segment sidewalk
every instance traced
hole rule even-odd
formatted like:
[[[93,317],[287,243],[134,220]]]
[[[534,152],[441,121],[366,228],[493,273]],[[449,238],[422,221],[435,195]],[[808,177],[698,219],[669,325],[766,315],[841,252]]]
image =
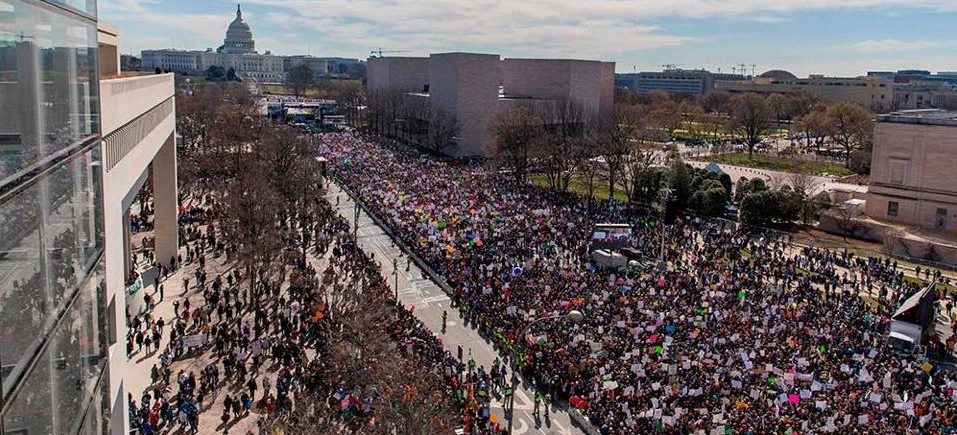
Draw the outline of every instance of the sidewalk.
[[[178,300],[181,311],[185,300],[189,299],[191,310],[203,305],[204,301],[202,293],[196,286],[194,275],[199,263],[194,261],[182,265],[165,280],[159,280],[164,289],[164,300],[159,302],[159,294],[152,278],[144,280],[144,291],[154,298],[154,308],[150,311],[154,319],[163,318],[167,324],[162,334],[159,349],[165,349],[169,344],[172,319],[175,319],[173,302]],[[153,364],[160,366],[159,357],[161,353],[156,351],[154,345],[154,350],[148,354],[145,349],[138,352],[134,346],[134,353],[129,356],[129,376],[124,376],[125,387],[139,406],[144,391],[152,392],[150,375]],[[202,403],[199,414],[199,434],[204,435],[223,434],[221,417],[225,395],[236,397],[241,394],[245,386],[228,382],[221,384],[217,394],[207,396]],[[171,366],[172,374],[171,379],[174,383],[178,373],[182,370],[187,373],[192,372],[198,376],[201,370],[211,363],[219,360],[212,355],[212,351],[207,345],[202,351],[173,362]],[[229,434],[237,434],[258,433],[257,422],[261,414],[255,411],[237,421],[230,422]],[[206,256],[206,270],[210,281],[219,275],[231,271],[231,266],[225,263],[225,254],[216,259],[207,251]],[[261,370],[257,375],[257,381],[261,385],[263,377],[269,377],[271,385],[276,385],[276,374]],[[183,285],[183,278],[188,278],[190,287],[184,294]],[[185,244],[179,250],[185,261]],[[157,433],[170,433],[166,427]],[[140,268],[146,268],[145,263],[141,261]]]
[[[359,212],[357,237],[360,246],[378,261],[390,285],[394,285],[395,280],[393,259],[397,260],[399,297],[403,305],[414,310],[414,314],[441,339],[445,348],[455,354],[460,345],[466,360],[470,354],[477,364],[489,368],[498,354],[491,344],[483,339],[476,330],[466,326],[458,311],[450,306],[450,299],[440,287],[425,276],[422,270],[413,262],[408,272],[404,271],[407,258],[388,236],[363,210]],[[570,416],[564,411],[552,406],[548,413],[543,413],[540,428],[536,428],[535,420],[532,415],[534,391],[522,382],[515,394],[515,419],[513,426],[513,434],[579,434],[583,432],[571,424]],[[351,198],[337,184],[330,182],[326,197],[337,211],[353,226],[356,207]],[[501,402],[493,400],[492,405],[499,422],[508,425]],[[447,327],[444,334],[441,329],[443,311],[447,312]],[[336,206],[337,195],[340,202]]]

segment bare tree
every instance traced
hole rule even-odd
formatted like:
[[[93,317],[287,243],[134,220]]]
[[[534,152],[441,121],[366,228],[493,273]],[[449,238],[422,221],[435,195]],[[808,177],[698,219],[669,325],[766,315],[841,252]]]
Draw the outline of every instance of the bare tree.
[[[542,145],[539,149],[538,159],[542,165],[549,187],[557,191],[565,192],[574,173],[574,166],[571,157],[574,149],[584,139],[583,134],[587,115],[585,109],[579,102],[572,100],[560,100],[550,103],[536,106],[540,112],[539,118],[544,124],[544,135]]]
[[[453,113],[447,110],[434,104],[429,104],[428,117],[429,122],[425,141],[428,147],[434,151],[440,152],[445,148],[454,143],[456,137],[461,130],[461,125]]]
[[[397,137],[400,121],[405,113],[407,98],[404,92],[398,89],[392,88],[374,91],[368,95],[368,104],[367,115],[371,129],[377,134],[385,136]]]
[[[800,191],[809,194],[818,188],[822,183],[815,177],[807,174],[799,173],[789,173],[787,179],[787,183],[796,191]]]
[[[658,194],[659,186],[664,182],[663,173],[656,167],[663,163],[663,155],[639,143],[628,152],[622,165],[622,172],[623,185],[630,200],[644,202]]]
[[[596,145],[599,155],[604,159],[607,169],[607,178],[610,198],[614,198],[616,190],[623,167],[631,152],[638,144],[639,138],[645,127],[643,116],[637,108],[626,106],[616,107],[614,114],[609,117],[599,118],[595,124],[598,130],[594,136],[598,140]]]
[[[793,130],[803,135],[806,140],[806,148],[810,150],[813,148],[819,152],[829,137],[834,134],[834,126],[831,119],[826,114],[826,106],[816,106],[814,109],[796,119],[793,125]]]
[[[749,93],[737,96],[732,101],[733,107],[730,122],[733,129],[737,131],[745,140],[746,145],[748,149],[748,158],[752,158],[755,146],[760,143],[763,137],[773,125],[773,117],[769,108],[764,98],[756,94]]]
[[[339,114],[345,116],[345,120],[348,124],[358,128],[360,119],[358,115],[360,107],[364,105],[366,101],[364,90],[360,83],[352,81],[336,80],[327,80],[322,83],[329,83],[326,94],[330,98],[336,100],[336,109]]]
[[[849,166],[851,153],[864,145],[869,139],[872,133],[871,114],[865,109],[855,104],[847,102],[838,102],[827,108],[826,115],[833,127],[833,135],[835,142],[845,150],[845,166]]]
[[[535,144],[540,141],[544,132],[543,123],[539,117],[539,113],[531,105],[520,105],[499,113],[494,120],[492,126],[496,138],[495,149],[496,159],[506,166],[512,169],[516,181],[523,184],[527,181],[527,176],[530,160],[533,155]]]
[[[654,126],[667,134],[669,140],[673,140],[676,131],[682,127],[683,121],[681,104],[669,99],[657,102],[650,110],[648,116]]]
[[[295,96],[303,96],[309,90],[316,86],[316,78],[312,69],[305,65],[298,65],[293,67],[287,72],[285,81],[287,86],[291,88]]]
[[[683,127],[691,137],[698,139],[702,139],[702,128],[705,123],[701,122],[705,119],[705,114],[700,105],[692,101],[685,101],[680,104],[679,107]]]
[[[835,223],[839,230],[845,235],[855,238],[859,237],[861,233],[865,228],[863,224],[857,217],[854,210],[852,208],[845,205],[839,205],[831,209],[831,214],[835,221]]]
[[[575,141],[571,155],[577,178],[585,184],[589,207],[594,199],[595,189],[599,174],[603,170],[607,171],[609,166],[602,153],[605,148],[609,147],[604,120],[597,117],[589,117],[584,126],[581,140]],[[610,193],[610,198],[613,198],[613,193]]]
[[[732,97],[728,92],[720,91],[713,91],[705,95],[701,100],[701,104],[704,111],[710,113],[728,115],[732,112],[732,107],[731,103]]]

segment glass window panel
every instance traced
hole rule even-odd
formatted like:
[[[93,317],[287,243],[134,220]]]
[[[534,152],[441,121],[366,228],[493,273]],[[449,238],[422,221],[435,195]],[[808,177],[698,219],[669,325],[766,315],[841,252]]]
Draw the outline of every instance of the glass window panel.
[[[82,12],[95,17],[97,12],[96,7],[96,0],[46,0],[55,3],[56,3],[68,6],[76,9]]]
[[[42,358],[26,380],[20,392],[10,405],[7,414],[3,417],[4,433],[39,434],[52,434],[54,425],[52,408],[53,400],[50,379],[51,368],[48,355],[44,354]]]
[[[0,181],[40,160],[98,131],[98,81],[95,74],[96,52],[96,29],[94,23],[63,11],[35,6],[21,1],[0,0],[0,114]]]
[[[25,430],[29,433],[75,433],[88,425],[84,421],[88,408],[99,406],[98,381],[105,365],[107,349],[102,337],[103,323],[102,301],[105,288],[101,264],[86,283],[52,335],[46,349],[34,367],[4,418],[5,431]]]
[[[55,408],[61,430],[71,429],[70,433],[79,427],[85,408],[95,402],[97,382],[101,373],[107,350],[102,334],[104,317],[102,302],[105,298],[105,283],[101,266],[90,278],[81,290],[74,303],[60,323],[51,343],[49,353],[52,360],[55,404]]]
[[[92,150],[64,163],[23,191],[0,205],[0,304],[0,356],[5,392],[12,388],[10,376],[22,370],[40,339],[36,334],[24,334],[23,331],[42,331],[50,318],[84,279],[86,273],[102,248],[102,233],[99,207],[97,165],[98,151]]]
[[[47,301],[45,279],[40,258],[40,208],[38,198],[39,188],[34,185],[0,205],[0,365],[2,365],[3,391],[7,391],[12,387],[8,383],[10,375],[21,360],[24,353],[34,342],[36,336],[25,331],[39,331],[49,306]]]

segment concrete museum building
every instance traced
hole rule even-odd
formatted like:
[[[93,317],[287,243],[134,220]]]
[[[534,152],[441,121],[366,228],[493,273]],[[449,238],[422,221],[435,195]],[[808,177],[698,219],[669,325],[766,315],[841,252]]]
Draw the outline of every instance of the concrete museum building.
[[[491,124],[498,113],[521,104],[544,104],[566,100],[578,102],[589,113],[611,113],[614,108],[614,63],[588,60],[503,58],[499,55],[454,52],[433,54],[428,57],[374,57],[367,60],[367,91],[370,95],[392,91],[404,92],[410,99],[422,100],[429,107],[437,107],[450,114],[459,122],[460,130],[453,145],[442,151],[456,157],[489,156],[493,151],[494,134],[491,129]]]

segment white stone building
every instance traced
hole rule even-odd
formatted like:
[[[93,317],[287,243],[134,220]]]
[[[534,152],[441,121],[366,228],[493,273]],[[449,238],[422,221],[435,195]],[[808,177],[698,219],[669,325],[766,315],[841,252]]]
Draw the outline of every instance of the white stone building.
[[[243,19],[241,8],[237,5],[236,18],[229,24],[223,44],[214,51],[210,49],[203,51],[167,49],[141,51],[143,70],[159,69],[192,74],[202,74],[212,66],[218,66],[226,70],[233,69],[240,78],[264,82],[280,82],[284,80],[285,73],[283,57],[273,55],[268,52],[260,55],[255,49],[255,44],[250,27]]]

